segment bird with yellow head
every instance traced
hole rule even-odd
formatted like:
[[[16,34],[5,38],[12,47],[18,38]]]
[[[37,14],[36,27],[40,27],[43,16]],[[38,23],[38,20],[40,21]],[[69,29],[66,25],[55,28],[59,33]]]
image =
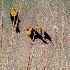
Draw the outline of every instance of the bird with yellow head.
[[[11,10],[11,14],[14,18],[16,16],[18,12],[16,8],[14,8]]]
[[[44,40],[49,39],[47,40],[51,41],[51,37],[44,31],[43,32],[43,28],[42,30],[39,26],[39,29],[37,26],[34,30],[32,27],[27,27],[26,31],[26,35],[30,37],[33,41],[36,41],[34,40],[38,38],[41,39],[44,43],[48,43]]]
[[[27,27],[26,31],[26,35],[29,36],[30,36],[32,31],[32,27],[28,26],[30,27]]]
[[[18,10],[15,8],[13,8],[10,13],[11,18],[10,16],[13,26],[16,27],[16,31],[17,33],[20,32],[19,27],[20,20],[19,19]]]

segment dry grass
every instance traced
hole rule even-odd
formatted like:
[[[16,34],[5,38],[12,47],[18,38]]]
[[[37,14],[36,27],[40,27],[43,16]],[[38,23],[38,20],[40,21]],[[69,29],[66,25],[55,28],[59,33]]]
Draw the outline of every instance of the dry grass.
[[[67,30],[66,25],[67,24],[69,23],[65,20],[66,14],[65,16],[66,12],[65,10],[66,10],[64,3],[56,4],[57,1],[53,1],[53,2],[52,4],[52,0],[48,7],[45,7],[48,5],[44,2],[46,1],[40,1],[36,4],[37,3],[33,3],[35,2],[31,0],[30,1],[24,0],[26,1],[22,0],[19,1],[17,0],[19,2],[19,6],[20,22],[21,20],[20,25],[21,29],[20,33],[21,34],[16,34],[15,30],[16,28],[15,26],[14,28],[9,25],[9,23],[7,24],[10,26],[7,26],[6,22],[7,23],[9,19],[10,23],[11,23],[10,19],[5,18],[5,16],[4,16],[0,16],[0,23],[1,23],[0,26],[0,32],[1,32],[0,37],[0,48],[2,48],[0,52],[0,56],[2,60],[0,61],[3,61],[2,66],[4,68],[0,69],[1,70],[9,70],[8,68],[10,68],[10,70],[28,70],[32,70],[32,68],[35,70],[69,70],[70,66],[69,68],[69,52],[68,54],[69,50],[69,43],[67,42],[70,42],[70,37],[66,31],[65,32],[66,28]],[[45,44],[40,41],[40,40],[35,41],[34,45],[31,45],[29,38],[27,38],[24,32],[21,32],[21,31],[25,31],[26,25],[34,26],[39,25],[44,29],[47,30],[47,31],[52,38],[53,40],[53,44],[55,45],[50,44],[50,43],[45,45]],[[4,7],[4,0],[2,0],[2,11],[6,11]],[[3,30],[7,35],[10,37],[7,39],[8,38],[4,37],[6,35],[4,35]],[[13,28],[13,31],[10,32],[11,28]],[[2,24],[3,24],[4,24],[4,27],[2,29]],[[12,51],[16,53],[14,55],[12,52]],[[2,18],[4,19],[4,23],[3,22],[2,19]],[[23,47],[20,47],[21,43]],[[3,58],[3,55],[5,55],[5,58]],[[14,42],[14,37],[16,37],[15,40]],[[63,9],[58,9],[61,7]],[[38,9],[38,13],[36,13],[36,12]],[[8,31],[8,32],[5,30],[6,28]],[[17,39],[17,35],[18,37],[20,39]],[[14,62],[11,62],[11,58],[12,60]],[[7,18],[9,16],[7,15],[6,15]],[[36,21],[37,21],[37,23],[33,22]],[[10,41],[10,42],[7,40],[9,39]],[[6,53],[3,52],[6,51]],[[8,12],[4,13],[5,14]],[[67,26],[68,27],[70,27],[70,26]],[[28,41],[25,40],[27,39]],[[18,64],[17,62],[18,59]],[[37,10],[35,10],[36,8]],[[8,42],[9,44],[8,46]],[[18,51],[18,55],[17,53]],[[16,56],[17,54],[17,58]],[[14,60],[15,58],[15,62]],[[47,2],[48,4],[48,1]],[[36,19],[38,20],[35,20]],[[6,23],[6,26],[5,25]],[[68,35],[65,35],[66,34]],[[35,51],[36,50],[38,51]]]
[[[14,38],[16,32],[16,28],[18,23],[18,19],[17,19],[15,27],[14,26],[13,30],[10,40],[10,46],[7,51],[7,55],[5,59],[4,65],[3,66],[3,70],[8,70],[7,66],[8,64],[9,59],[11,51],[12,51],[12,47]],[[18,10],[21,10],[23,0],[22,1],[19,5],[20,5],[20,9]],[[2,9],[4,9],[4,5],[3,0],[2,1]],[[19,12],[20,14],[20,11]],[[15,19],[14,18],[14,20],[15,20]],[[2,39],[2,38],[1,37],[1,39]],[[1,40],[1,42],[2,42],[2,41]],[[2,44],[1,43],[1,45],[2,45]]]
[[[31,47],[33,46],[29,47],[29,52],[28,59],[26,64],[28,64],[26,66],[26,70],[31,70],[31,67],[33,59],[33,47]]]
[[[47,68],[47,64],[46,66],[47,62],[46,64],[47,59],[47,55],[46,46],[42,45],[41,47],[41,51],[42,61],[42,70],[46,70]]]

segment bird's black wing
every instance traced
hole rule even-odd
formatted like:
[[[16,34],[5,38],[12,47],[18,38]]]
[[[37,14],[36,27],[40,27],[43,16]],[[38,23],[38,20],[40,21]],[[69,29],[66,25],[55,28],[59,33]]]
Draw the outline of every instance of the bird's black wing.
[[[47,39],[52,42],[51,38],[44,30],[44,36],[45,34],[44,38]]]
[[[46,44],[47,43],[48,44],[43,38],[37,31],[35,31],[36,35],[35,34],[35,39],[39,38],[40,39]]]

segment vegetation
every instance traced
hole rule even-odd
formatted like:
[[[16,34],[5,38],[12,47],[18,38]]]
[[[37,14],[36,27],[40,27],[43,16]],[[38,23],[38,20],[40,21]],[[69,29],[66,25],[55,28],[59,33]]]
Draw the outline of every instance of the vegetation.
[[[68,0],[36,0],[0,0],[0,70],[70,70],[70,66],[69,62],[70,62],[69,56],[70,42],[70,10],[70,1]],[[52,39],[52,43],[45,44],[40,40],[39,39],[35,40],[34,44],[33,45],[31,40],[25,33],[27,26],[36,27],[37,25],[41,27],[44,30],[50,35]],[[20,18],[19,16],[20,21],[19,25],[20,33],[16,33],[16,31],[15,27],[12,26],[12,23],[10,17],[10,12],[12,8],[17,8],[20,14]]]

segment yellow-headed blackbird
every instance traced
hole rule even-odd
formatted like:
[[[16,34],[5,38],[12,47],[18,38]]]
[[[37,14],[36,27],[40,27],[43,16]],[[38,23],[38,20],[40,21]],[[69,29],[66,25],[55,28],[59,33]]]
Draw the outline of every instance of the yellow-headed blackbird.
[[[18,18],[18,12],[16,8],[13,8],[10,13],[11,17],[12,24],[14,22],[13,26],[15,26],[16,22]]]
[[[34,29],[32,27],[28,27],[26,30],[26,35],[30,37],[32,40],[32,41],[36,41],[34,40],[38,38],[41,39],[44,43],[48,43],[44,40],[47,39],[51,41],[51,37],[44,31],[41,29],[39,30],[38,28]]]
[[[16,31],[17,33],[20,32],[19,27],[20,20],[19,19],[18,12],[16,8],[13,8],[10,13],[10,16],[12,17],[10,17],[14,27],[15,26],[17,22]]]

